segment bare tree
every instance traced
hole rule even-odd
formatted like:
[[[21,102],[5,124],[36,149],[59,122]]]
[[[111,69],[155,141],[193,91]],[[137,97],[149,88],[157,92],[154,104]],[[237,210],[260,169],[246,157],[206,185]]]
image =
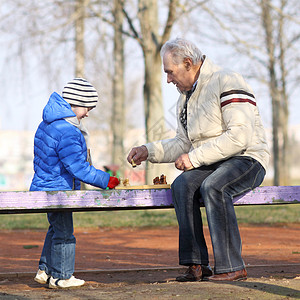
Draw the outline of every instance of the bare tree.
[[[165,130],[165,123],[161,84],[161,65],[160,50],[162,46],[170,37],[172,27],[176,19],[176,9],[179,3],[175,0],[169,0],[167,6],[168,15],[165,24],[162,29],[160,28],[158,10],[157,0],[138,0],[138,5],[137,22],[135,22],[125,7],[123,11],[129,27],[127,34],[135,39],[139,44],[143,52],[144,60],[144,91],[143,89],[144,99],[145,122],[146,130],[146,140],[149,142],[164,138]],[[146,178],[146,183],[152,183],[151,179],[158,175],[162,172],[162,167],[158,165],[154,165],[151,169],[148,164]],[[158,33],[160,29],[162,34]]]
[[[270,93],[272,100],[272,124],[273,138],[274,172],[274,184],[279,186],[280,180],[280,176],[281,170],[280,165],[282,165],[280,157],[279,145],[280,119],[280,103],[281,97],[280,90],[278,84],[276,68],[275,44],[274,31],[271,13],[270,8],[270,0],[261,1],[261,11],[263,27],[265,31],[265,40],[266,48],[268,56],[268,61],[269,79],[270,77],[269,86]]]
[[[165,124],[161,82],[161,65],[160,50],[162,45],[169,39],[172,27],[176,19],[176,9],[180,2],[176,0],[169,0],[167,6],[167,19],[162,29],[160,25],[158,10],[158,4],[157,0],[138,0],[136,6],[128,1],[118,1],[123,3],[123,13],[127,24],[126,28],[118,26],[123,35],[130,37],[136,40],[142,49],[144,61],[144,90],[143,88],[146,135],[147,142],[149,142],[163,138],[165,133]],[[157,176],[160,172],[161,166],[157,165],[151,167],[147,166],[146,180],[149,184],[153,175]],[[116,28],[115,19],[113,21],[108,18],[102,13],[94,10],[95,14],[103,20]],[[161,30],[162,34],[159,33]]]
[[[114,23],[114,46],[113,55],[114,59],[113,86],[112,112],[111,125],[113,137],[112,160],[113,164],[117,164],[120,165],[120,173],[124,175],[124,147],[123,140],[124,142],[125,120],[125,104],[124,81],[124,70],[125,66],[124,61],[124,40],[122,32],[123,30],[123,23],[124,15],[123,17],[124,1],[122,0],[114,0],[114,7],[113,11]]]
[[[220,32],[217,36],[215,33],[208,35],[212,41],[214,35],[219,39],[215,38],[215,42],[232,46],[238,53],[242,54],[249,59],[249,64],[245,64],[247,69],[246,76],[254,78],[268,86],[269,91],[272,103],[272,127],[273,145],[274,185],[284,185],[289,184],[290,177],[289,172],[289,154],[290,149],[288,132],[289,110],[289,100],[291,91],[295,89],[295,78],[297,78],[297,66],[294,61],[300,58],[296,50],[299,48],[299,9],[296,9],[299,5],[298,1],[288,0],[275,1],[269,0],[250,1],[229,2],[224,3],[220,6],[211,7],[205,7],[205,11],[210,15],[212,22],[214,19],[214,28],[219,28]],[[231,13],[239,10],[239,14]],[[291,26],[297,30],[290,30]]]
[[[85,53],[84,32],[85,34],[84,25],[86,14],[86,0],[76,0],[75,3],[75,57],[75,76],[78,77],[85,77]]]
[[[11,49],[15,50],[7,53],[12,57],[8,59],[18,65],[21,61],[24,75],[21,83],[14,83],[18,86],[41,86],[46,86],[50,94],[53,90],[60,93],[63,85],[74,76],[87,77],[100,91],[101,102],[110,102],[111,94],[107,98],[106,93],[110,88],[112,69],[108,75],[107,70],[111,65],[111,52],[105,46],[107,39],[111,44],[112,36],[108,38],[102,31],[106,30],[105,26],[99,26],[99,19],[92,19],[90,8],[90,0],[61,1],[57,0],[51,2],[37,1],[22,1],[14,0],[4,5],[6,14],[2,16],[0,30],[10,36]],[[110,116],[110,110],[106,109],[107,113],[100,115],[101,121],[97,120],[97,126],[107,130],[105,123],[110,121],[104,116]],[[29,82],[34,71],[37,75],[34,82]],[[85,26],[94,31],[85,34]],[[28,93],[23,93],[25,100],[29,97]],[[37,64],[35,68],[31,68],[32,62]],[[15,81],[22,76],[13,76]],[[97,42],[101,40],[101,47]],[[109,80],[103,78],[109,76]],[[93,120],[93,115],[89,122]],[[108,153],[112,152],[108,148]]]

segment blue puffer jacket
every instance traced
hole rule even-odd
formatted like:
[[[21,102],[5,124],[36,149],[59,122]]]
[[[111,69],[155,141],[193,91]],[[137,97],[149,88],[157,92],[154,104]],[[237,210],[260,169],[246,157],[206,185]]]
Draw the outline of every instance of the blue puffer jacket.
[[[89,165],[87,161],[87,149],[84,137],[78,128],[65,121],[64,118],[76,116],[72,110],[70,105],[57,93],[53,93],[43,111],[43,120],[39,126],[35,135],[34,144],[34,169],[35,173],[29,190],[33,191],[42,190],[46,191],[55,190],[65,190],[80,189],[80,181],[102,188],[106,188],[110,177],[110,175]]]

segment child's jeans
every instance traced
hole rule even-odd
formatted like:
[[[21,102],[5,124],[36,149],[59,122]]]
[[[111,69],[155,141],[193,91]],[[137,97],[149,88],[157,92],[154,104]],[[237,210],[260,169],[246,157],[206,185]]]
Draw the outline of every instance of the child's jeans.
[[[73,219],[72,212],[55,212],[53,213],[49,213],[47,214],[50,225],[45,239],[44,245],[39,263],[39,269],[43,270],[54,278],[63,279],[69,279],[74,272],[75,260],[75,250],[76,240],[73,234]]]

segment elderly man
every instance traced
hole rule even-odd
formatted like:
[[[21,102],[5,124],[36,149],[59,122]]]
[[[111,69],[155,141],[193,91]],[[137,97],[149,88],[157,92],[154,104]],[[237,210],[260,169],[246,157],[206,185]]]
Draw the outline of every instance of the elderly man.
[[[148,160],[154,163],[175,162],[176,168],[183,171],[175,180],[171,186],[174,205],[179,225],[179,263],[188,267],[186,272],[175,279],[179,281],[198,281],[202,280],[219,281],[227,281],[244,280],[248,277],[241,254],[241,240],[235,213],[232,201],[233,197],[259,186],[263,181],[269,158],[269,152],[264,131],[254,95],[251,89],[241,75],[221,68],[213,63],[192,43],[186,40],[178,38],[165,43],[161,50],[164,70],[167,75],[167,82],[175,84],[180,94],[177,105],[177,118],[178,126],[176,136],[171,139],[163,140],[136,147],[131,150],[127,158],[130,163],[133,159],[138,166],[143,161]],[[214,275],[210,267],[207,247],[204,235],[200,206],[200,201],[204,202],[214,254]]]

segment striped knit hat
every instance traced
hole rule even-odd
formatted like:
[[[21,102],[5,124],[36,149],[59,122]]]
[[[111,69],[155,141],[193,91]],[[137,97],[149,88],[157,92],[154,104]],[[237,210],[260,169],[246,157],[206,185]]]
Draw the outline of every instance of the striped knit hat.
[[[64,88],[62,94],[62,96],[69,104],[84,107],[95,107],[97,103],[98,99],[98,94],[95,88],[86,80],[82,78],[76,78],[71,81],[67,83],[67,84]]]

